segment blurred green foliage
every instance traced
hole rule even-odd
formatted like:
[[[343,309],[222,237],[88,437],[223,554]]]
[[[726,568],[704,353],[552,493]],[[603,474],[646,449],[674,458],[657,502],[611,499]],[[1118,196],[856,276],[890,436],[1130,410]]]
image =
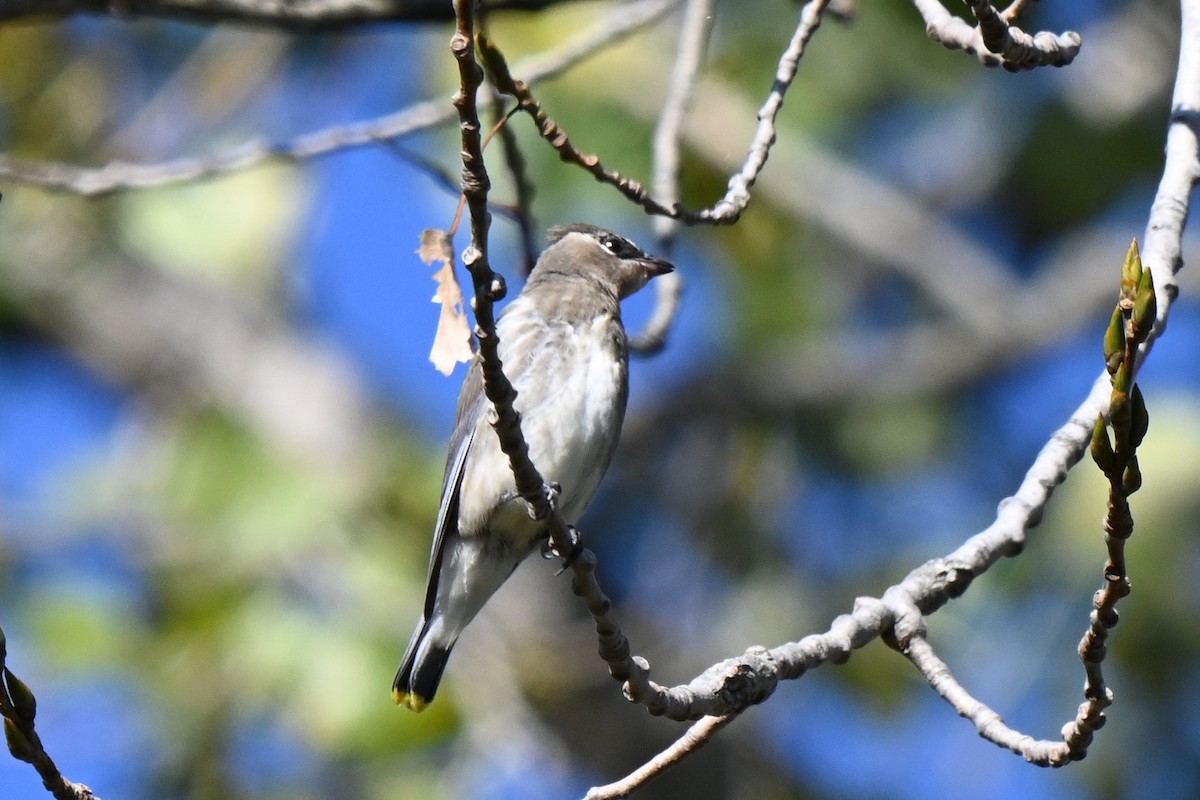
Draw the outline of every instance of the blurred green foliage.
[[[34,689],[105,675],[131,683],[155,730],[156,752],[134,755],[148,798],[430,798],[477,789],[489,741],[545,737],[535,770],[569,764],[594,781],[609,779],[645,759],[681,732],[627,706],[593,654],[592,633],[566,586],[524,568],[472,635],[497,640],[520,670],[487,661],[452,665],[445,693],[420,717],[399,712],[387,702],[387,685],[420,602],[444,455],[404,417],[372,410],[366,446],[345,462],[315,462],[293,454],[233,411],[204,401],[159,404],[152,387],[130,386],[148,427],[130,433],[125,452],[98,456],[55,484],[55,524],[0,546],[0,615],[21,625],[38,649],[20,657],[47,666]],[[876,593],[986,523],[996,499],[1015,486],[1029,455],[992,447],[971,412],[977,384],[938,386],[912,397],[830,401],[788,409],[664,413],[658,426],[624,445],[606,498],[591,517],[598,540],[631,529],[636,511],[650,513],[649,529],[680,530],[695,562],[676,562],[652,532],[610,562],[634,645],[652,648],[656,675],[675,683],[721,657],[821,630],[861,593]],[[285,317],[295,289],[289,256],[317,203],[303,167],[275,165],[207,183],[88,201],[17,187],[0,208],[0,231],[36,229],[67,281],[97,247],[268,303]],[[1119,701],[1095,759],[1050,786],[1093,797],[1119,796],[1136,785],[1136,762],[1167,733],[1155,723],[1195,679],[1196,551],[1196,399],[1150,392],[1154,428],[1141,454],[1147,484],[1133,504],[1138,527],[1130,547],[1135,591],[1112,643]],[[1102,565],[1102,478],[1085,468],[1072,474],[1022,558],[1002,565],[934,619],[934,639],[971,680],[1000,680],[1016,719],[1048,737],[1074,712],[1081,675],[1073,654]],[[783,342],[859,333],[876,309],[864,297],[882,293],[900,321],[923,320],[933,312],[907,286],[892,292],[888,265],[862,258],[839,235],[758,196],[738,226],[694,233],[720,274],[696,276],[724,317],[726,339],[678,381],[679,393]],[[931,45],[913,8],[895,1],[863,5],[853,24],[824,23],[780,119],[780,149],[802,140],[853,159],[893,143],[880,134],[893,114],[927,122],[921,110],[988,93],[1017,105],[1025,85],[1053,95],[1054,78],[984,72],[972,58]],[[200,46],[194,29],[160,22],[90,23],[83,38],[67,23],[0,27],[0,119],[10,154],[95,163],[95,152]],[[1002,247],[1017,258],[1054,246],[1076,226],[1108,211],[1159,167],[1163,115],[1133,116],[1101,130],[1056,102],[1029,102],[1021,125],[993,133],[1006,144],[986,199],[963,214],[976,220],[1003,216]],[[641,107],[662,99],[675,22],[599,55],[535,92],[583,151],[601,153],[609,167],[646,179],[652,130]],[[848,797],[768,750],[770,704],[747,714],[703,754],[649,787],[639,797]],[[830,556],[827,520],[809,510],[821,486],[899,485],[928,469],[978,469],[968,510],[945,515],[887,503],[837,521],[859,550],[893,552],[891,559]],[[791,5],[761,1],[720,7],[707,74],[757,107],[797,15]],[[899,657],[873,644],[840,669],[828,667],[775,699],[803,709],[813,694],[837,689],[858,698],[868,718],[900,740],[929,694]],[[581,172],[565,169],[516,118],[541,216],[639,221],[640,215]],[[511,61],[560,43],[608,8],[574,2],[541,15],[494,17],[490,30]],[[322,778],[299,768],[257,788],[238,769],[242,732],[266,728],[297,747]],[[37,577],[22,572],[44,550],[82,545],[114,551],[137,580],[136,591],[74,569]],[[282,39],[292,68],[334,72],[354,55],[356,33]],[[28,315],[26,295],[12,293],[12,258],[0,252],[0,329],[63,340],[52,315]],[[725,188],[726,169],[688,150],[682,187],[685,203],[705,206]],[[449,94],[449,57],[441,64],[420,64],[429,95]],[[218,122],[178,137],[216,148],[236,136]],[[506,706],[474,678],[493,672],[518,681]],[[427,137],[444,168],[455,171],[453,130]],[[974,737],[947,707],[933,717],[953,736]],[[952,217],[965,209],[940,202],[938,185],[916,200]],[[728,120],[694,117],[689,125],[719,131]],[[1035,665],[1033,678],[1013,665],[1023,652]],[[398,319],[396,336],[426,335]],[[206,73],[216,97],[225,71]],[[651,100],[623,102],[631,87]],[[1031,422],[1049,432],[1059,417]],[[987,148],[949,141],[947,150]],[[398,232],[398,250],[417,240]],[[431,290],[417,275],[412,291]]]

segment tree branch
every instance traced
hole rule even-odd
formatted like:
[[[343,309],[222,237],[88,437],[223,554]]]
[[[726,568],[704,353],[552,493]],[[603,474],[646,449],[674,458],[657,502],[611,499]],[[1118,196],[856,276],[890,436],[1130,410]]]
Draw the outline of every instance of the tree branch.
[[[742,168],[730,178],[726,194],[709,208],[690,212],[677,202],[655,197],[639,182],[605,167],[598,155],[583,153],[572,144],[567,133],[545,110],[533,95],[529,85],[531,78],[519,79],[513,77],[499,48],[489,41],[481,42],[481,52],[497,82],[498,90],[516,98],[521,109],[532,117],[540,135],[556,150],[563,161],[579,166],[601,182],[611,185],[632,202],[640,206],[648,213],[678,219],[690,224],[734,224],[750,202],[750,190],[761,173],[776,137],[775,122],[787,91],[794,79],[807,44],[819,26],[829,0],[809,0],[802,9],[800,20],[787,47],[778,62],[774,84],[757,116],[758,126]]]
[[[690,726],[683,736],[666,749],[621,780],[602,786],[594,787],[587,792],[584,800],[612,800],[628,796],[652,778],[660,774],[703,746],[718,732],[735,719],[737,714],[723,717],[704,717]]]
[[[553,492],[529,457],[527,444],[520,426],[521,417],[513,405],[516,394],[503,370],[495,324],[494,303],[503,298],[506,291],[505,280],[491,269],[488,257],[488,234],[490,218],[487,201],[490,185],[483,154],[476,100],[485,73],[475,57],[474,0],[455,0],[456,31],[451,40],[451,50],[459,67],[460,87],[454,98],[454,105],[459,114],[462,137],[462,189],[469,213],[471,228],[471,244],[462,255],[462,261],[472,275],[474,290],[473,306],[485,394],[495,411],[491,424],[498,437],[502,452],[508,457],[518,492],[529,505],[532,518],[546,522],[553,552],[573,561],[578,549],[577,537],[555,511]]]
[[[938,657],[925,637],[925,618],[914,613],[903,627],[899,623],[885,639],[912,662],[938,694],[962,716],[972,721],[980,735],[1040,766],[1059,766],[1085,757],[1097,730],[1105,724],[1104,710],[1113,703],[1113,693],[1106,687],[1102,670],[1108,635],[1117,622],[1116,603],[1132,591],[1125,567],[1124,546],[1134,529],[1127,497],[1140,488],[1141,478],[1135,453],[1146,432],[1149,420],[1143,400],[1132,378],[1136,350],[1149,333],[1154,318],[1156,301],[1150,272],[1143,268],[1134,242],[1122,270],[1121,295],[1105,339],[1106,371],[1112,376],[1108,409],[1098,414],[1091,436],[1091,454],[1110,482],[1108,509],[1104,526],[1108,560],[1104,569],[1104,585],[1095,595],[1087,629],[1077,649],[1085,670],[1084,699],[1074,719],[1063,727],[1061,740],[1039,740],[1008,727],[997,713],[975,698],[954,678],[948,666]],[[1108,437],[1108,424],[1113,429],[1113,438]]]
[[[666,100],[656,126],[653,139],[654,191],[670,205],[678,204],[682,133],[700,75],[714,17],[712,0],[690,0],[687,5],[680,35],[680,40]],[[631,337],[629,344],[631,351],[643,354],[657,353],[665,346],[668,333],[678,311],[683,287],[681,271],[675,271],[662,276],[654,282],[655,306],[651,317],[641,332]],[[660,249],[665,257],[670,257],[680,224],[678,220],[659,216],[654,221]]]
[[[24,159],[0,153],[0,176],[21,182],[93,197],[122,190],[190,182],[248,168],[269,160],[299,162],[353,148],[387,143],[395,139],[453,121],[455,111],[439,99],[419,102],[399,111],[357,123],[327,127],[280,143],[255,138],[235,147],[215,153],[141,165],[117,161],[98,167],[85,167],[67,163]],[[622,7],[578,37],[549,52],[518,65],[533,81],[550,79],[634,31],[657,20],[670,11],[681,0],[639,0]]]
[[[1043,447],[1015,493],[1000,503],[995,521],[946,556],[926,562],[877,598],[858,598],[851,613],[838,617],[824,634],[814,635],[770,649],[752,647],[745,655],[715,664],[687,685],[666,689],[643,680],[642,686],[626,685],[626,695],[673,719],[698,719],[705,716],[726,716],[771,696],[779,680],[794,679],[825,662],[843,663],[855,649],[882,635],[914,661],[939,693],[973,721],[985,737],[1024,755],[1033,754],[1050,766],[1078,758],[1101,721],[1108,694],[1093,672],[1094,650],[1112,621],[1111,604],[1121,593],[1119,587],[1110,599],[1098,598],[1092,624],[1079,649],[1089,670],[1089,699],[1064,731],[1065,743],[1037,743],[1006,728],[995,714],[966,693],[925,641],[925,618],[962,593],[1001,558],[1015,556],[1023,550],[1029,531],[1040,522],[1050,498],[1092,441],[1097,418],[1107,415],[1115,385],[1106,371],[1094,384],[1084,401]],[[1192,192],[1200,176],[1197,146],[1197,103],[1200,92],[1200,0],[1183,0],[1183,30],[1164,174],[1150,214],[1145,260],[1152,269],[1157,301],[1147,314],[1157,320],[1138,349],[1144,361],[1155,338],[1163,332],[1177,288],[1173,276],[1182,267],[1181,241]]]
[[[85,13],[111,16],[123,19],[141,17],[171,19],[201,24],[230,22],[266,26],[282,30],[309,31],[332,31],[374,23],[403,21],[414,22],[449,21],[454,18],[451,6],[443,0],[120,0],[0,0],[0,21],[52,15],[59,16]],[[484,0],[481,5],[490,11],[507,10],[535,11],[563,3],[569,0]]]
[[[937,0],[912,0],[926,22],[928,36],[949,49],[962,50],[977,55],[982,64],[989,67],[1000,66],[1009,71],[1027,70],[1043,66],[1064,66],[1072,62],[1079,51],[1082,41],[1078,33],[1072,31],[1056,34],[1046,31],[1031,35],[1009,24],[1023,11],[1024,3],[1016,2],[1003,12],[999,12],[986,0],[965,0],[979,23],[975,28],[953,15]]]

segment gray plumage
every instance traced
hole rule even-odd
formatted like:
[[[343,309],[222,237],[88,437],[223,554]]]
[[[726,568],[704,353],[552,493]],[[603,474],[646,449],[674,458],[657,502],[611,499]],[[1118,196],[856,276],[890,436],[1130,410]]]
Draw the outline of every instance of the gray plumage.
[[[623,237],[593,226],[577,224],[550,229],[548,246],[536,264],[522,293],[504,309],[497,322],[500,359],[517,395],[515,402],[531,459],[547,482],[559,484],[558,508],[563,520],[575,522],[589,505],[614,455],[627,402],[627,337],[621,320],[620,301],[642,288],[649,279],[674,269],[669,263],[649,256]],[[524,501],[517,496],[512,472],[488,420],[489,402],[484,395],[479,357],[469,367],[459,398],[435,531],[425,607],[393,683],[394,702],[420,712],[433,698],[451,650],[464,628],[515,569],[546,538],[546,528],[529,517]]]

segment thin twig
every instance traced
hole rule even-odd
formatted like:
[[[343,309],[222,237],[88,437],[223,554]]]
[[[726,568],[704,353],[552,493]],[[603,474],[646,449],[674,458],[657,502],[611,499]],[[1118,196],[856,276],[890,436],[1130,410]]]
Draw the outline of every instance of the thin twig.
[[[434,159],[407,147],[398,140],[387,143],[388,150],[410,166],[429,177],[437,188],[445,192],[457,201],[462,201],[461,180],[452,175]],[[493,202],[489,206],[496,216],[504,217],[519,225],[523,224],[523,211],[515,205]],[[448,230],[453,235],[455,225],[451,225]]]
[[[655,129],[653,141],[654,173],[654,192],[663,198],[664,205],[673,205],[679,201],[679,184],[682,132],[691,106],[711,32],[713,19],[713,0],[688,0],[680,33],[678,49],[665,101]],[[679,227],[678,220],[660,216],[655,221],[655,231],[661,245],[669,251]]]
[[[566,131],[545,110],[532,94],[529,75],[524,80],[513,77],[500,50],[490,41],[481,41],[481,53],[496,81],[497,89],[517,99],[521,109],[533,118],[539,133],[558,153],[561,159],[584,169],[599,181],[611,185],[627,198],[649,213],[681,220],[689,224],[734,224],[750,202],[750,191],[764,167],[771,148],[776,139],[775,123],[786,93],[794,79],[807,44],[817,29],[829,0],[811,0],[802,8],[800,20],[789,45],[780,58],[772,88],[758,115],[759,123],[742,168],[730,178],[726,194],[709,208],[690,212],[679,203],[655,198],[641,183],[604,166],[599,156],[582,152],[572,144]]]
[[[516,98],[519,109],[532,116],[540,136],[554,148],[564,162],[574,164],[586,170],[599,181],[613,186],[630,200],[640,205],[649,213],[673,217],[681,214],[682,210],[677,207],[667,207],[652,197],[645,187],[638,182],[604,166],[598,155],[583,153],[572,144],[566,131],[548,115],[534,96],[525,81],[514,78],[501,51],[490,38],[480,37],[480,50],[494,84],[499,91]]]
[[[237,147],[213,154],[147,164],[139,164],[117,161],[93,168],[57,162],[27,160],[9,155],[0,155],[0,175],[25,183],[90,196],[101,195],[124,189],[136,189],[191,182],[249,168],[269,160],[297,162],[348,149],[382,143],[450,121],[453,111],[446,108],[444,101],[423,101],[398,112],[363,122],[327,128],[297,137],[285,143],[274,143],[261,139],[251,140]]]
[[[656,127],[653,141],[654,191],[670,205],[678,203],[682,131],[689,112],[712,28],[713,14],[713,0],[690,0],[686,6],[677,54],[666,99]],[[678,310],[682,293],[682,273],[678,270],[661,277],[655,284],[655,306],[651,317],[642,331],[630,338],[630,351],[646,355],[658,352],[665,346],[667,336]],[[655,231],[659,241],[659,250],[668,258],[671,254],[680,223],[674,219],[660,216],[655,218]]]
[[[1105,338],[1106,371],[1112,376],[1108,411],[1098,413],[1091,437],[1092,458],[1110,481],[1108,508],[1104,526],[1108,560],[1104,569],[1104,585],[1095,595],[1088,627],[1077,649],[1085,670],[1084,700],[1074,719],[1062,728],[1061,740],[1038,740],[1006,725],[997,713],[971,695],[956,679],[925,638],[925,619],[914,607],[902,632],[900,624],[885,639],[912,662],[934,690],[962,716],[972,721],[981,736],[1041,766],[1058,767],[1085,757],[1096,733],[1105,723],[1104,710],[1113,703],[1113,694],[1105,685],[1102,668],[1108,635],[1117,622],[1116,604],[1132,590],[1125,567],[1125,543],[1133,533],[1133,520],[1127,498],[1141,487],[1141,478],[1135,453],[1147,430],[1148,418],[1142,397],[1131,379],[1138,347],[1149,334],[1154,320],[1156,303],[1151,272],[1144,270],[1134,241],[1122,271],[1121,295]],[[1110,424],[1114,435],[1107,435]]]
[[[1095,730],[1102,726],[1104,717],[1100,711],[1107,703],[1101,704],[1090,701],[1081,704],[1078,719],[1064,730],[1064,740],[1039,740],[1009,727],[996,712],[972,696],[955,678],[946,664],[938,656],[922,634],[909,639],[904,654],[917,668],[933,689],[962,716],[972,722],[981,737],[1022,757],[1035,765],[1057,767],[1085,757]]]
[[[725,196],[715,204],[709,212],[702,212],[697,216],[723,222],[735,222],[749,202],[751,189],[764,167],[772,145],[776,139],[775,123],[786,93],[794,79],[808,42],[820,25],[828,0],[811,0],[802,8],[800,21],[787,48],[778,62],[774,83],[768,96],[758,113],[758,127],[750,146],[746,161],[740,172],[731,178]]]
[[[736,714],[723,717],[705,717],[691,725],[683,735],[666,749],[622,779],[605,785],[591,788],[585,796],[585,800],[614,800],[628,796],[647,782],[693,753],[709,741],[715,734],[737,718]]]
[[[539,250],[534,232],[534,221],[532,207],[534,188],[528,176],[527,165],[514,134],[507,123],[512,113],[505,114],[500,96],[496,94],[493,98],[497,134],[500,140],[505,164],[513,181],[514,195],[513,203],[507,210],[518,229],[522,256],[521,273],[528,276],[535,265]]]

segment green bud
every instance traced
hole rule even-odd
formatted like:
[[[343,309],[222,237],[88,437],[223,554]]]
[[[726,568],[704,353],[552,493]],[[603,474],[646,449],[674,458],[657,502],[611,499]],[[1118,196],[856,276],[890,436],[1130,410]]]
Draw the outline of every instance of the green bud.
[[[1094,461],[1100,470],[1107,475],[1113,469],[1115,462],[1115,457],[1103,415],[1098,413],[1092,435],[1091,454]]]
[[[1145,341],[1154,323],[1157,311],[1157,305],[1151,270],[1145,269],[1142,273],[1138,285],[1132,313],[1133,336],[1138,343]]]
[[[1142,476],[1137,461],[1136,456],[1130,458],[1130,460],[1122,477],[1122,486],[1126,495],[1132,494],[1140,489],[1142,482]]]
[[[30,688],[6,667],[3,672],[5,684],[18,718],[23,723],[30,724],[34,721],[36,714],[36,699]]]
[[[1115,373],[1124,357],[1125,346],[1124,325],[1124,319],[1121,308],[1115,308],[1104,338],[1104,356],[1107,370],[1110,375]]]
[[[1125,399],[1131,388],[1132,383],[1131,374],[1131,364],[1122,359],[1115,372],[1112,377],[1113,393],[1120,393]]]
[[[1122,271],[1121,297],[1132,299],[1137,285],[1143,273],[1143,269],[1136,237],[1131,243],[1126,255]]]
[[[1109,414],[1109,422],[1112,427],[1115,441],[1115,452],[1127,453],[1131,412],[1129,406],[1128,395],[1114,387],[1110,401]],[[1125,370],[1118,370],[1119,375]]]
[[[5,736],[9,750],[14,758],[29,763],[33,763],[36,753],[28,738],[21,731],[13,720],[4,717]]]
[[[1135,384],[1130,395],[1130,444],[1135,448],[1139,446],[1147,433],[1149,424],[1148,411],[1140,387]]]

